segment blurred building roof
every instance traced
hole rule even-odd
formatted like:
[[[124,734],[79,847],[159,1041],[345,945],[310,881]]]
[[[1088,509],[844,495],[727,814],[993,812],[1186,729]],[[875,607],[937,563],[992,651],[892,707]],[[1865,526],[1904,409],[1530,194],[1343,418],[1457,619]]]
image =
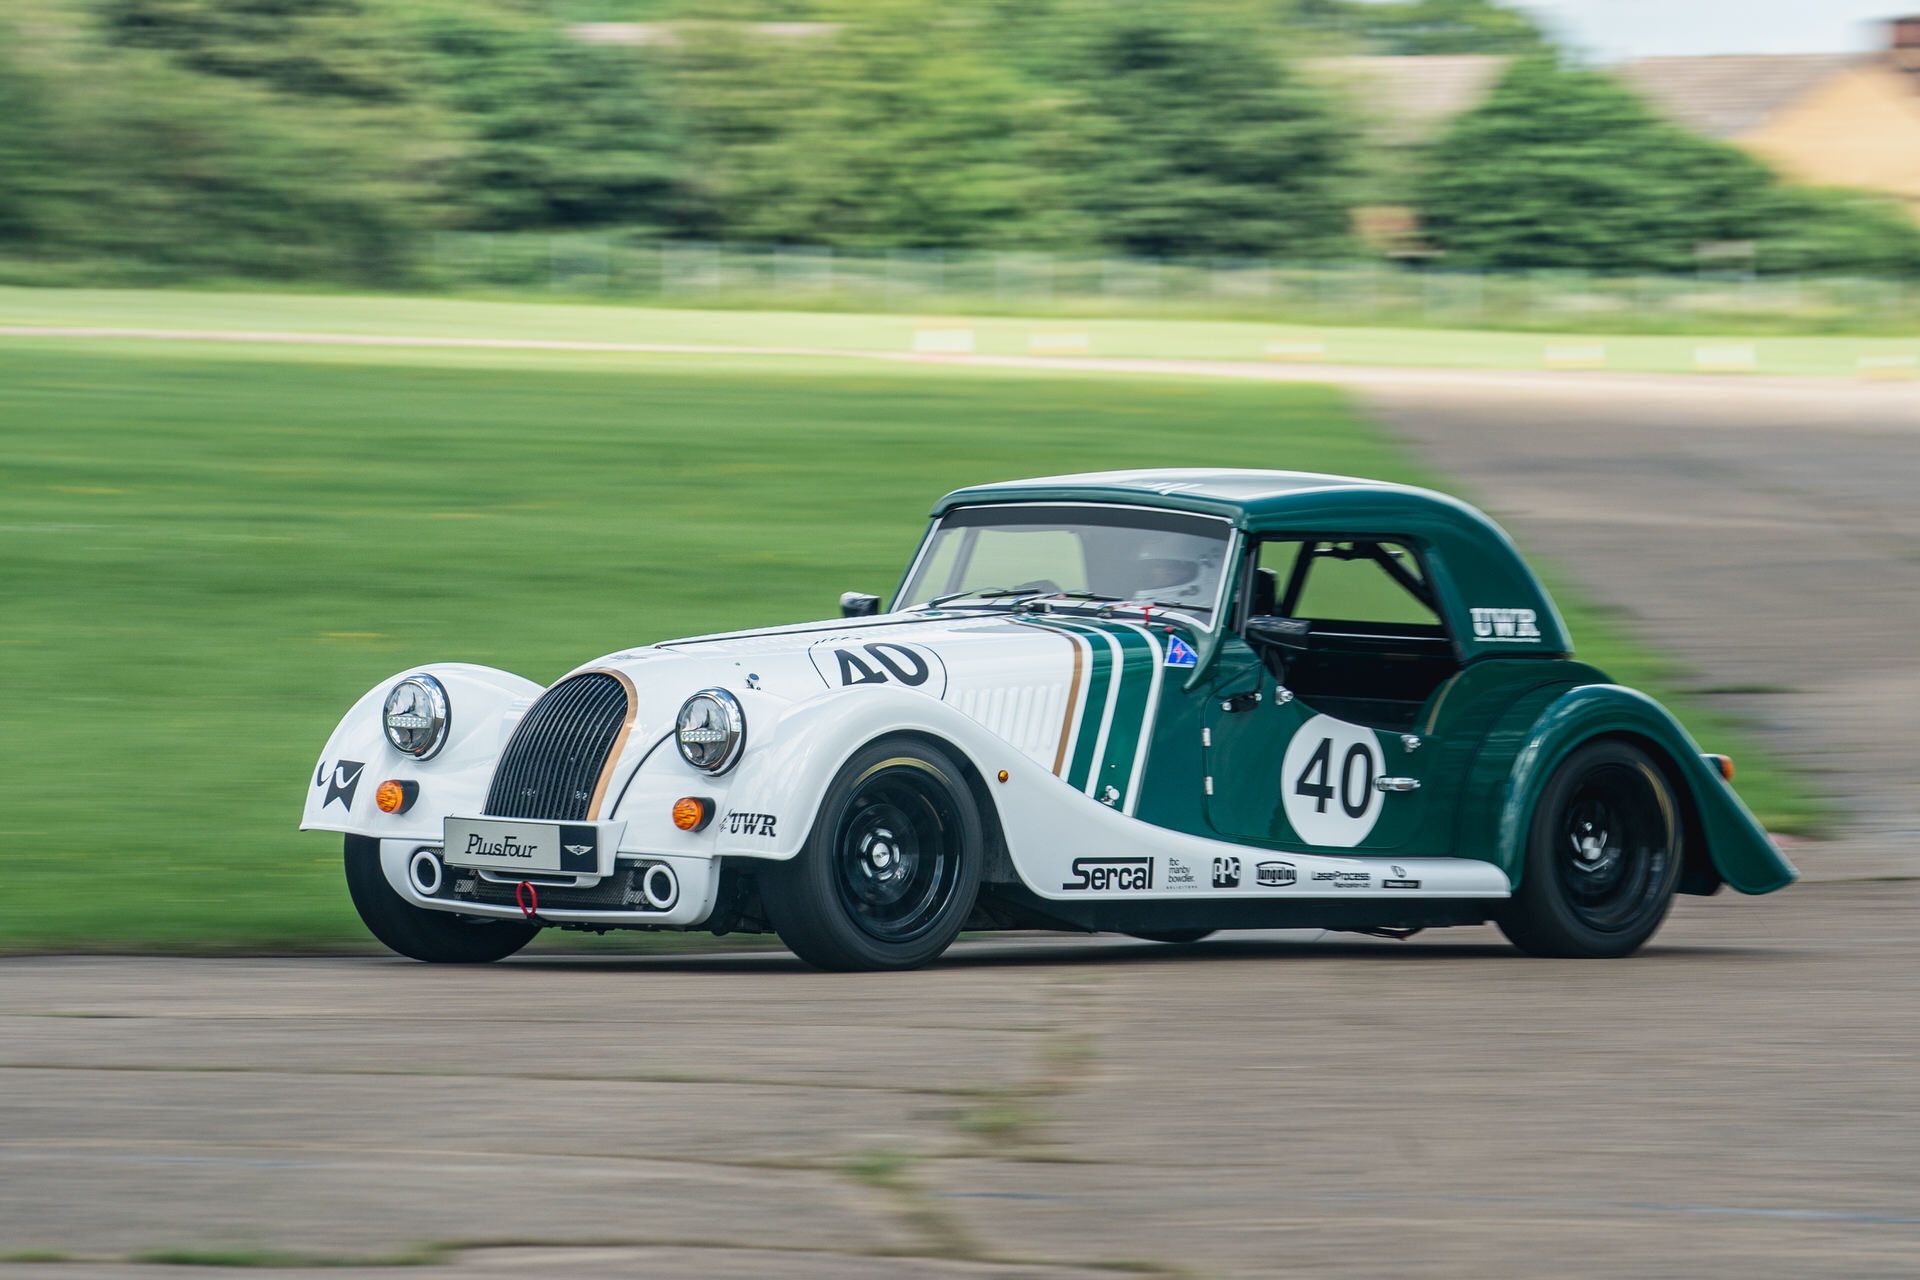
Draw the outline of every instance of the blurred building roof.
[[[1698,132],[1718,139],[1733,139],[1759,128],[1831,78],[1875,59],[1875,55],[1843,54],[1743,55],[1639,58],[1618,64],[1610,69],[1670,117]]]
[[[1429,55],[1425,56],[1359,56],[1313,59],[1308,62],[1309,70],[1352,87],[1372,118],[1383,142],[1416,142],[1439,130],[1454,117],[1478,105],[1511,59],[1502,55]]]
[[[1920,218],[1920,16],[1889,22],[1887,48],[1875,53],[1637,58],[1606,68],[1663,114],[1701,135],[1730,142],[1758,155],[1791,180],[1807,184],[1850,187],[1897,196]],[[1432,137],[1456,116],[1479,105],[1510,61],[1505,56],[1382,56],[1315,59],[1307,65],[1314,74],[1347,88],[1368,118],[1374,140],[1387,145],[1418,144]]]

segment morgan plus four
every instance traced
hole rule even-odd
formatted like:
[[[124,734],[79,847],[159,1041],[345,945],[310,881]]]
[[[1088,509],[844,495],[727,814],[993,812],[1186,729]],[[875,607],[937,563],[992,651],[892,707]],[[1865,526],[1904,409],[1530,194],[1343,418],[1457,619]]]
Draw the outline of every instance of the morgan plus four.
[[[398,953],[432,962],[490,962],[520,949],[542,928],[773,931],[801,958],[827,969],[895,969],[929,963],[965,928],[1118,931],[1157,941],[1192,941],[1220,928],[1319,928],[1390,933],[1493,921],[1526,953],[1604,958],[1632,953],[1660,926],[1674,893],[1771,892],[1796,877],[1730,787],[1731,761],[1702,752],[1663,707],[1577,660],[1555,607],[1503,531],[1477,510],[1442,494],[1382,482],[1289,472],[1181,469],[1046,478],[965,488],[942,499],[889,611],[874,596],[848,593],[835,620],[657,643],[593,660],[546,688],[486,666],[430,663],[383,682],[360,699],[333,732],[310,780],[302,827],[343,833],[349,891],[370,932]]]

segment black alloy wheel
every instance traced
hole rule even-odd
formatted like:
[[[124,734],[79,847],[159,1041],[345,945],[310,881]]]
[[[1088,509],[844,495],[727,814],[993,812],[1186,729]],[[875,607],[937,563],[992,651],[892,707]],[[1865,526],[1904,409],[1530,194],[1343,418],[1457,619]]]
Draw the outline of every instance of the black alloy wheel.
[[[1535,805],[1521,885],[1497,921],[1508,938],[1531,955],[1585,958],[1618,957],[1634,952],[1659,926],[1669,907],[1682,864],[1681,829],[1674,793],[1664,773],[1645,751],[1622,740],[1602,739],[1577,747],[1555,770]]]
[[[469,917],[418,907],[404,898],[391,886],[381,866],[379,839],[347,834],[344,851],[345,871],[350,895],[361,918],[375,938],[402,956],[429,963],[472,964],[493,962],[518,952],[538,934],[541,926],[518,920]]]
[[[803,961],[830,970],[904,969],[926,964],[946,949],[970,913],[978,888],[983,851],[982,826],[977,803],[956,760],[945,750],[920,741],[883,740],[856,752],[829,787],[808,840],[796,857],[763,873],[763,902],[780,937]]]

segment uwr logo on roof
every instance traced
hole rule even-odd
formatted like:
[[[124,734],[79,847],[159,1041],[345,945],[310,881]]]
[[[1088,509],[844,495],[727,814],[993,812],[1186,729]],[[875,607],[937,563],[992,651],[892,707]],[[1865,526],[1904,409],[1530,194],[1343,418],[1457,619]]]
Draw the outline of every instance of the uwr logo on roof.
[[[1478,640],[1500,642],[1538,642],[1541,638],[1535,610],[1520,608],[1471,608],[1474,637]]]

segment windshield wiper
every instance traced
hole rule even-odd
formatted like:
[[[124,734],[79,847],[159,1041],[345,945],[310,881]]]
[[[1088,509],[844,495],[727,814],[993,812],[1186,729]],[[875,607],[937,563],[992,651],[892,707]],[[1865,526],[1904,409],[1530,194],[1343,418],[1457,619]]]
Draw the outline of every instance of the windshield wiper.
[[[925,607],[936,608],[947,603],[969,597],[985,599],[1003,598],[1010,596],[1039,595],[1049,594],[1042,589],[1026,587],[994,587],[969,589],[936,597],[928,601]]]
[[[1039,592],[1030,597],[1017,601],[1013,607],[1018,611],[1046,611],[1048,601],[1061,599],[1108,604],[1120,603],[1124,598],[1090,591],[1070,590]]]

